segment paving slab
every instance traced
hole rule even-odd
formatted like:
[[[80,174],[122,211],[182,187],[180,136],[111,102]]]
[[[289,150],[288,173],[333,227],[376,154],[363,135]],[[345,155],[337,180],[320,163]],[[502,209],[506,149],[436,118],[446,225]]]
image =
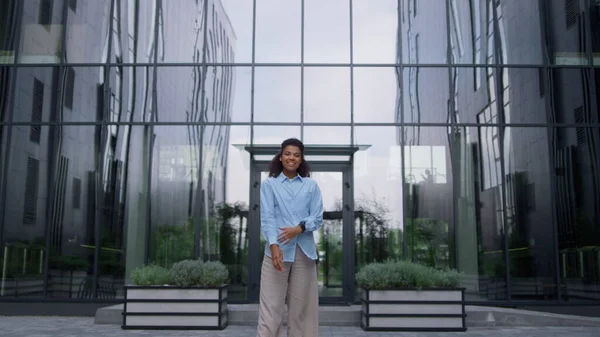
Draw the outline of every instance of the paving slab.
[[[230,326],[222,331],[197,331],[135,330],[122,330],[119,325],[94,324],[94,319],[89,317],[15,316],[0,316],[0,336],[5,337],[73,337],[77,336],[88,337],[104,337],[108,336],[123,337],[143,336],[148,337],[166,337],[173,336],[182,337],[203,336],[226,337],[256,337],[256,331],[254,326]],[[388,336],[413,337],[460,337],[514,337],[518,336],[535,337],[600,337],[600,327],[477,327],[471,328],[466,332],[449,333],[441,332],[366,332],[357,327],[320,327],[320,337]]]

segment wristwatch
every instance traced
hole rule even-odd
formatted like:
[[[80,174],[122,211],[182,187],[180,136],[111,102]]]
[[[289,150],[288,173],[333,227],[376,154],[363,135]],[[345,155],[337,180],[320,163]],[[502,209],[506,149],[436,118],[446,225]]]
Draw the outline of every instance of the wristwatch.
[[[306,230],[305,223],[305,221],[301,221],[299,225],[302,231],[303,234]]]

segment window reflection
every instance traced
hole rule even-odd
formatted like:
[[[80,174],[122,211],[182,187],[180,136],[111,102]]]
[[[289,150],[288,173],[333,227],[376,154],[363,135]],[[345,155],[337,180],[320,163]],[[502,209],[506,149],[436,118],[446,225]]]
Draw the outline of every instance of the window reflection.
[[[62,56],[64,42],[62,41],[64,28],[63,8],[63,1],[41,0],[37,2],[29,1],[24,1],[16,12],[22,11],[21,18],[21,34],[19,51],[20,53],[18,63],[40,63],[44,64],[53,63],[59,63]]]
[[[256,62],[262,63],[277,62],[281,63],[300,62],[302,55],[301,47],[302,25],[301,21],[302,19],[302,1],[284,2],[276,0],[256,0],[256,29],[255,34]]]
[[[100,121],[102,117],[101,110],[104,105],[106,84],[104,80],[104,67],[22,67],[16,69],[16,89],[14,94],[13,121],[35,123],[52,121],[61,122],[89,122]],[[114,99],[119,92],[114,92],[112,98]]]
[[[258,121],[262,122],[275,120],[279,122],[300,122],[301,100],[301,71],[300,67],[256,67],[255,72],[254,113],[254,121]]]
[[[350,13],[349,2],[346,0],[332,0],[325,2],[318,0],[304,0],[304,61],[311,63],[348,63],[350,60]]]
[[[106,184],[98,184],[99,166],[98,155],[102,150],[99,136],[100,128],[89,126],[36,126],[40,133],[40,143],[30,139],[30,126],[13,126],[11,136],[2,146],[13,149],[6,178],[6,197],[3,215],[2,250],[3,260],[1,297],[40,297],[85,299],[92,297],[93,288],[89,285],[93,278],[95,248],[101,240],[97,240],[95,226],[99,212],[106,216],[103,220],[112,219],[111,212],[119,210],[108,203],[103,203],[99,197],[111,195]],[[121,274],[119,278],[107,280],[106,287],[96,287],[96,293],[106,291],[108,297],[115,298]],[[122,254],[114,261],[123,266]],[[43,280],[47,265],[48,281]],[[115,218],[113,225],[122,227]],[[52,142],[51,139],[62,139],[62,142]]]
[[[107,62],[107,52],[109,35],[108,31],[111,17],[110,12],[111,4],[111,0],[81,0],[77,1],[66,1],[68,6],[67,17],[65,29],[67,30],[65,39],[65,61],[69,63],[102,62]],[[116,32],[119,26],[119,22],[115,20],[113,23],[113,32]],[[62,5],[59,10],[62,12]],[[54,1],[56,4],[61,2]],[[116,9],[115,14],[119,12]]]
[[[403,70],[402,78],[403,82],[403,90],[398,92],[398,102],[396,114],[397,122],[400,122],[402,116],[405,123],[438,122],[450,122],[450,91],[448,79],[449,74],[448,69],[442,68],[416,67],[408,67]],[[418,128],[410,127],[404,130],[407,143],[412,138],[419,140],[419,132]]]
[[[575,300],[580,299],[595,300],[599,299],[600,289],[598,285],[600,281],[599,255],[600,249],[599,200],[595,195],[599,188],[596,179],[600,165],[597,154],[597,143],[592,140],[599,138],[600,134],[597,128],[578,127],[576,128],[559,128],[551,130],[550,146],[554,157],[553,168],[555,172],[556,214],[560,270],[560,276],[563,281],[561,286],[563,299]],[[541,197],[536,193],[536,198]]]
[[[157,87],[156,110],[151,118],[160,121],[183,121],[193,123],[204,122],[223,123],[230,122],[232,118],[232,107],[235,97],[234,93],[237,73],[245,69],[229,66],[223,66],[167,67],[158,67],[156,77]],[[243,100],[243,96],[241,95],[236,99]],[[244,83],[242,79],[240,86]]]
[[[353,0],[352,19],[353,38],[352,45],[354,55],[353,59],[355,63],[396,63],[396,50],[398,47],[398,0],[380,0],[376,1],[362,0]]]
[[[399,115],[399,110],[400,96],[398,95],[399,87],[397,73],[398,69],[389,67],[354,67],[353,96],[354,122],[400,122]],[[397,115],[393,112],[397,110]]]
[[[402,163],[400,147],[395,143],[395,135],[396,131],[394,127],[355,127],[355,144],[360,144],[364,148],[356,152],[353,159],[354,165],[354,202],[356,266],[357,270],[369,263],[391,259],[403,259],[403,242],[405,242],[405,226],[403,227],[402,186]]]
[[[350,122],[351,93],[350,82],[350,69],[346,68],[336,68],[308,67],[304,69],[304,103],[303,108],[305,122]]]
[[[442,64],[448,62],[447,57],[447,20],[446,5],[441,5],[437,0],[424,0],[418,1],[408,0],[401,1],[398,9],[401,16],[401,36],[398,37],[402,44],[402,62],[409,64]]]

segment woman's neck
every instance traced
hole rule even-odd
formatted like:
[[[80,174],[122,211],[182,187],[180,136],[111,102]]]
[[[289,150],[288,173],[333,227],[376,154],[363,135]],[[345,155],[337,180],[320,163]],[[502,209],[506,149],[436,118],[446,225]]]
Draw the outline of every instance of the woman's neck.
[[[296,177],[297,176],[297,172],[295,171],[288,171],[284,169],[283,172],[283,173],[287,178],[292,179]]]

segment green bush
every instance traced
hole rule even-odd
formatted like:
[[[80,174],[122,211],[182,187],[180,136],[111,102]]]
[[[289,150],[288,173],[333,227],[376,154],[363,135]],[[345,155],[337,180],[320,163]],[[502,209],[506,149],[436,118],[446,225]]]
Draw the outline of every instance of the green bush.
[[[454,270],[442,270],[406,261],[389,261],[382,263],[371,263],[362,268],[356,275],[356,281],[360,287],[373,290],[405,288],[414,288],[418,289],[434,287],[447,287],[445,288],[457,287],[460,283],[460,273]]]
[[[131,275],[132,281],[135,285],[145,286],[156,285],[161,285],[170,284],[172,278],[170,270],[166,269],[166,268],[154,265],[148,265],[133,270]]]
[[[155,285],[175,285],[185,287],[195,286],[206,287],[217,287],[229,283],[229,272],[227,268],[223,263],[216,261],[203,262],[199,260],[193,260],[189,259],[174,263],[170,270],[156,265],[149,265],[133,270],[131,277],[133,284],[142,286]]]
[[[227,283],[229,283],[229,271],[225,265],[218,261],[210,261],[204,263],[202,268],[200,284],[207,287],[217,287]]]
[[[200,285],[202,278],[203,262],[199,260],[189,260],[189,259],[174,263],[171,269],[174,284],[180,286],[189,286]]]

